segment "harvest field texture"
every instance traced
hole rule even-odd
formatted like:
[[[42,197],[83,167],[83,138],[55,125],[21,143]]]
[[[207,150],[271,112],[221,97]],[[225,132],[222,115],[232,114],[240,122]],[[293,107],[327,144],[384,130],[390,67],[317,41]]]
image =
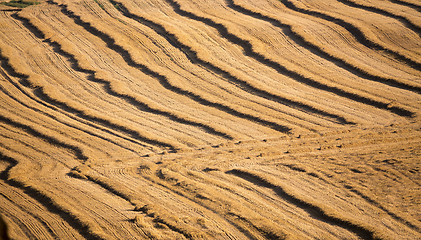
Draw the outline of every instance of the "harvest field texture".
[[[0,214],[7,224],[9,237],[13,239],[356,239],[421,239],[421,0],[62,0],[16,1],[0,0]]]

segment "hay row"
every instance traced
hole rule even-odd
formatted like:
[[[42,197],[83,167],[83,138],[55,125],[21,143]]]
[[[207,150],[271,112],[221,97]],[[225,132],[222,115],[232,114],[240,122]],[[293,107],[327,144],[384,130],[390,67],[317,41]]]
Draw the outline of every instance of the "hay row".
[[[113,50],[117,51],[125,56],[125,60],[129,62],[129,65],[135,66],[153,77],[158,79],[161,85],[165,88],[181,95],[186,96],[203,105],[210,106],[235,116],[259,123],[281,132],[287,132],[291,129],[276,122],[271,122],[276,119],[267,117],[268,120],[264,119],[262,115],[258,117],[250,111],[242,110],[239,109],[245,109],[245,107],[235,107],[229,103],[223,103],[214,97],[210,96],[210,94],[206,94],[200,95],[192,91],[183,89],[187,86],[181,86],[177,79],[171,79],[149,68],[145,65],[136,62],[130,54],[135,54],[135,52],[131,53],[120,46],[113,43]],[[82,20],[77,20],[78,23],[82,25],[86,29],[90,29],[89,31],[102,39],[106,42],[114,42],[113,38],[97,29],[92,27],[99,23],[89,23]],[[67,15],[73,18],[79,19],[80,17],[69,11],[65,11]],[[116,36],[116,38],[121,38],[121,36]],[[63,4],[61,7],[65,7]]]
[[[342,14],[335,13],[331,8],[329,12],[318,10],[318,3],[312,4],[307,4],[310,2],[304,2],[307,6],[311,6],[312,10],[298,6],[295,1],[282,0],[285,5],[291,9],[296,11],[324,19],[330,21],[334,21],[347,29],[361,43],[367,46],[387,53],[417,70],[421,70],[421,64],[419,61],[419,54],[406,49],[399,43],[397,41],[391,42],[384,37],[377,37],[385,34],[379,32],[375,33],[370,29],[360,24],[356,21]],[[345,13],[350,11],[342,9]]]
[[[391,86],[408,90],[420,93],[420,87],[412,82],[408,81],[402,81],[403,79],[388,76],[379,72],[375,73],[364,67],[359,62],[349,58],[345,58],[329,48],[320,44],[312,37],[294,24],[294,22],[282,19],[269,13],[269,11],[265,12],[260,9],[252,8],[243,3],[238,3],[235,1],[229,1],[228,5],[235,10],[258,19],[264,20],[281,29],[297,44],[306,48],[315,54],[322,57],[331,62],[333,62],[340,67],[360,77],[368,80],[380,82]]]
[[[213,20],[194,13],[183,10],[178,2],[170,1],[176,12],[182,15],[198,21],[204,22],[206,24],[215,28],[222,36],[239,45],[244,49],[245,53],[260,62],[276,70],[280,73],[293,78],[294,79],[299,82],[320,90],[330,92],[342,97],[381,109],[387,110],[399,115],[409,117],[414,115],[414,113],[404,108],[396,106],[391,107],[386,103],[378,100],[374,100],[372,96],[363,95],[360,93],[355,93],[355,90],[333,85],[330,83],[326,83],[322,81],[317,81],[304,75],[302,75],[296,70],[292,70],[287,67],[282,65],[274,60],[266,58],[265,56],[255,50],[252,44],[247,40],[242,39],[230,32],[227,27],[219,23],[217,23]]]

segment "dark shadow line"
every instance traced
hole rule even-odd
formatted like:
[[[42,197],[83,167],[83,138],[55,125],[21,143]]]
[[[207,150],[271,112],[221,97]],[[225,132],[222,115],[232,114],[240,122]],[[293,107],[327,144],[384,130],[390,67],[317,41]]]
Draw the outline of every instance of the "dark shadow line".
[[[283,5],[292,10],[298,12],[314,17],[326,20],[336,24],[346,29],[350,34],[354,36],[355,39],[362,44],[367,47],[379,51],[383,51],[388,54],[392,56],[398,60],[403,62],[407,65],[421,72],[421,63],[415,61],[403,55],[392,50],[386,48],[368,39],[362,31],[358,28],[350,23],[349,23],[342,19],[334,17],[324,13],[307,9],[303,9],[298,7],[293,3],[289,0],[279,0]]]
[[[0,152],[0,160],[10,163],[6,170],[0,173],[0,178],[4,181],[9,185],[23,190],[25,194],[32,198],[38,202],[45,207],[50,212],[56,214],[70,225],[74,229],[86,239],[99,240],[104,239],[91,231],[88,226],[75,217],[68,211],[63,209],[59,206],[49,197],[45,195],[36,189],[23,183],[13,179],[9,179],[9,171],[19,163],[16,160],[7,156]]]
[[[249,83],[234,76],[230,73],[222,69],[211,63],[199,58],[197,52],[190,47],[181,42],[175,35],[167,31],[164,26],[140,16],[133,14],[121,3],[114,0],[109,0],[123,15],[136,21],[143,25],[148,27],[153,30],[159,35],[164,38],[175,48],[179,49],[189,60],[193,64],[202,66],[216,74],[221,76],[242,89],[247,92],[271,101],[277,102],[286,106],[291,107],[306,113],[312,113],[333,119],[333,120],[342,124],[355,124],[348,121],[344,118],[338,115],[327,112],[305,104],[300,102],[294,101],[266,91],[253,86]]]
[[[201,96],[189,91],[180,88],[172,85],[171,84],[166,76],[164,76],[150,69],[146,66],[142,64],[136,63],[132,58],[128,51],[124,49],[120,46],[116,44],[114,39],[108,35],[102,32],[91,26],[91,24],[82,20],[79,16],[75,15],[72,11],[68,10],[66,5],[59,5],[53,1],[49,0],[48,3],[52,4],[57,5],[61,7],[61,11],[70,18],[74,20],[75,23],[83,27],[87,31],[92,34],[98,37],[106,43],[108,47],[116,52],[121,55],[128,65],[136,68],[140,70],[144,73],[158,80],[161,85],[165,88],[176,93],[181,95],[186,96],[199,103],[203,105],[212,107],[218,109],[234,116],[256,122],[280,132],[285,133],[290,133],[291,129],[285,126],[269,121],[260,118],[249,114],[240,112],[227,106],[220,103],[212,102],[206,99]]]
[[[326,85],[309,78],[301,75],[291,70],[272,60],[266,58],[262,55],[253,51],[252,44],[249,42],[240,38],[229,32],[227,28],[223,25],[215,22],[209,18],[201,17],[181,9],[181,6],[173,0],[164,0],[172,6],[175,12],[180,15],[205,24],[217,30],[221,36],[233,43],[243,48],[245,55],[253,58],[257,61],[279,72],[279,73],[292,78],[299,82],[314,88],[338,95],[345,98],[381,109],[386,110],[404,117],[414,117],[415,113],[400,107],[392,106],[386,103],[381,102],[349,92],[339,88]]]
[[[232,174],[258,186],[259,186],[271,189],[280,197],[286,201],[300,208],[305,211],[313,218],[326,223],[340,227],[352,232],[363,239],[379,239],[375,235],[375,233],[363,227],[348,221],[326,214],[324,210],[319,207],[312,204],[304,201],[292,195],[287,193],[282,187],[275,185],[260,177],[244,171],[235,169],[225,172],[228,174]]]
[[[327,60],[339,67],[359,77],[364,79],[381,83],[389,86],[398,88],[414,92],[420,94],[421,92],[421,87],[414,86],[400,82],[394,79],[381,77],[368,73],[338,57],[331,55],[319,47],[320,46],[315,45],[304,38],[304,37],[292,30],[292,26],[287,24],[282,23],[280,20],[269,17],[261,13],[250,10],[236,4],[235,4],[233,0],[226,0],[229,7],[236,11],[254,18],[259,19],[265,21],[282,30],[285,35],[287,36],[297,44],[305,48],[314,54]]]

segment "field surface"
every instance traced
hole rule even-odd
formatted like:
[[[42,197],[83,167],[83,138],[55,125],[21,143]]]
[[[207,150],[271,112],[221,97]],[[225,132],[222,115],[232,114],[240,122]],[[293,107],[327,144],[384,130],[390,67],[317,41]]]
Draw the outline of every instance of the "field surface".
[[[0,214],[6,221],[11,239],[421,239],[421,2],[417,0],[48,0],[22,9],[0,3]]]

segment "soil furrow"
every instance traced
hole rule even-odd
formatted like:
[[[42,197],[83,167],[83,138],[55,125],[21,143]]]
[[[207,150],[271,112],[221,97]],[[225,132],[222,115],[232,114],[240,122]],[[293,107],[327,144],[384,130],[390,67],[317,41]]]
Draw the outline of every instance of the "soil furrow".
[[[234,0],[46,0],[18,11],[1,11],[10,7],[0,3],[0,190],[0,215],[4,217],[13,239],[278,239],[418,239],[421,235],[419,205],[421,140],[421,70],[403,56],[419,64],[419,30],[407,23],[404,19],[419,27],[421,17],[417,0]]]
[[[207,192],[199,186],[199,183],[191,179],[192,176],[183,176],[183,171],[177,168],[176,172],[166,169],[161,169],[157,171],[155,175],[160,179],[166,182],[163,186],[184,197],[189,199],[206,208],[222,216],[230,216],[248,226],[252,228],[247,231],[251,230],[258,233],[268,239],[285,239],[287,235],[280,225],[282,224],[269,226],[269,222],[261,221],[252,221],[257,219],[258,214],[248,215],[241,212],[242,203],[233,203],[226,193],[221,192],[222,188],[214,192]],[[232,189],[224,189],[232,194],[237,195]],[[227,210],[222,206],[229,205],[231,209]],[[242,232],[247,232],[246,228],[242,228]],[[237,229],[240,225],[236,224]],[[245,199],[247,203],[249,199]],[[229,222],[232,224],[232,220]],[[227,217],[224,218],[228,220]]]
[[[100,186],[108,191],[113,194],[127,201],[134,206],[138,210],[144,212],[144,213],[149,215],[148,210],[144,210],[138,206],[132,201],[131,197],[125,194],[120,190],[118,190],[109,183],[104,181],[104,180],[97,177],[93,177],[88,174],[86,174],[82,176],[84,176],[90,181]],[[155,221],[165,225],[166,226],[170,229],[175,232],[177,232],[183,235],[188,239],[194,239],[191,234],[185,231],[181,228],[174,224],[172,224],[168,221],[166,221],[165,217],[159,216],[153,216],[150,217],[154,217]],[[156,215],[156,212],[153,214]]]
[[[177,145],[173,145],[172,143],[166,142],[159,140],[157,140],[147,137],[148,134],[142,133],[138,130],[134,130],[129,127],[124,126],[114,123],[110,120],[99,117],[94,115],[88,114],[81,110],[74,108],[68,104],[51,97],[40,89],[36,89],[34,92],[37,97],[68,112],[72,113],[82,118],[92,122],[98,123],[110,129],[127,134],[132,138],[148,144],[163,148],[178,149]]]
[[[0,50],[0,60],[2,69],[0,69],[0,73],[21,93],[26,97],[37,104],[51,110],[53,112],[64,109],[58,109],[48,104],[47,102],[41,101],[30,94],[8,76],[9,75],[13,77],[19,78],[23,82],[27,80],[27,76],[15,72],[13,68],[8,64],[8,59],[3,56]],[[110,134],[111,135],[129,142],[146,147],[147,147],[136,141],[135,140],[113,132],[106,128],[102,128],[88,121],[83,121],[72,114],[64,110],[62,114],[75,121],[93,128],[93,129]],[[74,125],[70,126],[69,124],[66,124],[68,126],[79,130],[91,135],[113,143],[114,144],[123,148],[126,148],[119,143],[108,138],[106,138],[94,133],[93,131],[86,130]],[[2,89],[4,93],[8,95],[8,96],[21,104],[26,107],[32,109],[36,111],[42,111],[30,106],[19,100],[5,91],[5,89]],[[57,117],[43,111],[43,114],[55,120],[59,121]],[[60,121],[60,123],[65,124],[63,121]],[[7,73],[3,72],[3,68]],[[134,151],[127,148],[127,150]]]
[[[247,220],[242,218],[241,221],[247,222],[251,227],[252,225],[253,230],[245,227],[238,223],[238,218],[236,222],[225,213],[220,211],[224,208],[219,208],[211,205],[207,205],[206,202],[200,201],[197,193],[192,193],[187,190],[179,187],[186,184],[185,182],[182,184],[175,184],[175,187],[172,181],[176,181],[176,179],[169,178],[165,176],[160,169],[155,174],[156,177],[164,182],[160,183],[155,179],[149,176],[145,177],[147,179],[152,183],[154,183],[176,194],[205,208],[222,217],[226,221],[233,226],[250,239],[258,239],[253,231],[262,232],[258,227],[256,227]],[[218,204],[218,201],[212,200],[212,202]]]
[[[167,213],[165,209],[161,208],[155,209],[153,206],[140,204],[140,202],[130,194],[125,191],[121,186],[115,186],[112,181],[117,178],[113,177],[111,181],[107,178],[110,176],[99,176],[90,172],[80,171],[77,167],[73,171],[79,172],[73,176],[78,177],[83,176],[83,178],[97,184],[111,193],[127,201],[135,207],[135,211],[143,212],[148,217],[153,218],[153,221],[166,225],[170,229],[183,235],[188,239],[206,239],[210,237],[193,227],[187,226],[180,221],[177,221],[178,217],[169,212]],[[222,218],[245,235],[251,237],[248,233],[238,225],[229,219],[226,218],[217,211],[206,205],[199,202],[185,194],[166,185],[167,184],[159,183],[156,179],[152,179],[148,176],[144,178],[138,178],[137,181],[142,181],[146,180],[150,186],[153,186],[158,188],[162,188],[195,204],[213,213]]]
[[[410,221],[406,220],[387,209],[378,202],[349,185],[344,185],[343,187],[349,191],[350,191],[354,193],[362,198],[370,204],[380,209],[386,213],[394,219],[402,223],[412,229],[419,232],[421,231],[420,228],[412,224]],[[324,183],[338,187],[341,185],[337,185],[333,182],[325,179],[318,174],[314,172],[309,172],[303,168],[300,167],[294,164],[279,164],[286,167],[287,167],[292,170],[298,172],[317,178],[319,180],[323,181]]]
[[[37,215],[31,212],[29,212],[24,208],[20,205],[15,202],[14,203],[14,199],[12,199],[6,195],[0,192],[0,196],[1,196],[6,199],[13,204],[18,208],[24,212],[25,212],[33,218],[43,226],[53,239],[57,239],[59,238],[52,228],[50,227],[48,222],[47,222],[43,219]],[[0,174],[0,179],[3,180],[5,179],[2,176],[3,172],[1,173]],[[4,173],[5,176],[7,176],[7,169]],[[38,236],[35,236],[31,238],[35,238]],[[27,231],[28,233],[33,231]],[[20,224],[21,226],[23,225],[21,224]],[[0,157],[1,159],[1,155]]]

